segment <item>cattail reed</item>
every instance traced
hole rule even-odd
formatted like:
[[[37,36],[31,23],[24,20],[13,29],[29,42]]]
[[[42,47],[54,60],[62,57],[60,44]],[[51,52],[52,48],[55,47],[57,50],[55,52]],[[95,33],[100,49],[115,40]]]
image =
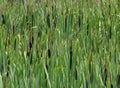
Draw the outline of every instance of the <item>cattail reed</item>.
[[[42,48],[40,56],[42,57],[43,55],[43,48]]]
[[[46,68],[48,71],[49,62],[50,57],[51,59],[51,51],[49,47],[47,51],[46,64]],[[45,73],[45,75],[45,80],[47,77]],[[46,82],[46,87],[47,85],[47,80]],[[48,44],[48,46],[49,46],[49,45]]]
[[[113,38],[112,37],[112,29],[111,31],[112,27],[110,25],[109,34],[109,39]]]
[[[28,47],[28,52],[30,52],[33,46],[34,41],[33,32],[34,31],[30,30],[29,42]],[[28,54],[28,56],[29,56],[29,55]]]
[[[32,13],[32,28],[34,25],[34,15]]]
[[[31,28],[30,29],[29,18],[29,5],[27,5],[26,10],[26,21],[27,29],[31,30],[29,32],[29,38],[28,45],[27,49],[28,47],[27,52],[27,56],[29,56],[30,60],[30,64],[32,64],[32,49],[34,41],[33,33],[34,35],[33,30],[33,28]],[[33,27],[34,25],[34,17],[32,13],[31,18],[31,26]]]
[[[117,88],[120,88],[120,75],[118,73],[117,78]]]
[[[70,47],[70,71],[72,68],[72,61],[73,55],[72,44]]]
[[[111,15],[111,0],[109,0],[109,15]]]
[[[110,74],[110,84],[111,88],[113,88],[112,79],[112,74]]]
[[[28,15],[26,15],[26,24],[28,28]]]
[[[48,71],[48,62],[46,60],[46,68]],[[46,78],[46,77],[45,76],[45,78]]]
[[[14,51],[16,48],[16,39],[15,37],[14,44]]]
[[[51,57],[51,53],[49,48],[48,50],[48,57],[49,59]]]
[[[89,20],[87,20],[87,35],[89,35]]]
[[[68,17],[66,13],[64,21],[64,32],[68,31],[67,30],[67,25],[68,27],[67,23]]]
[[[41,32],[42,26],[40,30],[39,28],[37,39],[38,38],[42,35],[42,30]]]
[[[107,86],[106,82],[107,84],[107,77],[108,71],[106,67],[105,66],[104,73],[104,85]]]
[[[7,77],[9,76],[9,72],[10,68],[9,70],[10,63],[10,59],[8,55],[7,57],[7,61],[8,59],[7,64]]]
[[[2,24],[5,24],[5,15],[2,14]]]
[[[78,60],[80,59],[76,58],[76,62],[75,73],[75,80],[79,79],[78,78],[78,69],[77,71],[78,64]],[[77,51],[78,53],[78,48]]]
[[[50,45],[50,41],[49,40],[51,39],[48,39],[48,47],[46,59],[46,67],[48,71],[49,59],[51,58],[51,54]]]
[[[31,56],[32,52],[31,54],[33,45],[34,40],[33,36],[30,35],[30,37],[28,49],[27,54],[30,58],[30,64],[32,64],[32,54]]]
[[[33,32],[33,27],[30,31],[30,43],[29,41],[30,51],[32,49],[34,41],[34,36],[33,38],[34,33]],[[34,25],[34,19],[33,21],[34,18],[32,13],[32,28]]]
[[[81,25],[81,15],[78,15],[78,27],[79,27],[79,29],[81,28],[82,25]],[[80,14],[80,9],[79,10],[78,12]],[[80,7],[79,7],[80,8]]]
[[[36,50],[37,56],[39,59],[39,49],[38,51],[39,47],[38,48],[39,44],[37,43],[36,43]],[[39,42],[39,38],[41,37],[41,30],[39,30],[37,36],[37,42]],[[40,56],[41,58],[42,56],[43,55]]]
[[[56,27],[57,23],[56,25],[57,21],[57,16],[55,14],[54,19],[54,23],[53,21],[54,27],[55,29]]]
[[[112,30],[111,32],[112,28],[111,25],[112,27],[112,21],[111,8],[111,0],[109,0],[109,16],[110,22],[109,35],[110,40],[112,36]]]
[[[85,79],[85,85],[86,87],[84,88],[89,88],[88,85],[88,81],[89,80]]]
[[[114,59],[115,64],[116,62],[116,54],[117,56],[116,51],[116,44],[115,46],[114,53],[115,51]]]
[[[48,12],[47,17],[47,25],[50,29],[50,14]]]
[[[53,27],[56,28],[56,24],[57,16],[56,17],[55,10],[56,8],[53,4],[52,7],[52,15],[53,23]]]
[[[75,70],[75,80],[77,80],[77,67]]]
[[[81,27],[81,19],[79,14],[78,19],[78,23],[80,29]]]
[[[13,24],[12,28],[13,32],[13,35],[15,35],[15,26]]]
[[[13,26],[13,35],[15,36],[16,35],[15,30],[14,24]],[[15,37],[14,44],[14,51],[16,48],[16,39]]]
[[[113,88],[113,84],[111,84],[111,88]]]
[[[110,24],[109,33],[109,39],[113,38],[112,37],[112,28]]]
[[[110,61],[112,56],[111,53],[111,52],[110,50],[109,55]]]
[[[51,52],[49,47],[47,53],[46,65],[47,71],[48,69],[49,60],[51,57]]]

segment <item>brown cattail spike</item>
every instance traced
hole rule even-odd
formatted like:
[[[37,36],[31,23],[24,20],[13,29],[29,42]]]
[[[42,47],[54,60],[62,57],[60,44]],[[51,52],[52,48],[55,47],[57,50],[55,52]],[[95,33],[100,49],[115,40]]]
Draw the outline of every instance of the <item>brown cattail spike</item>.
[[[47,18],[47,24],[50,29],[50,15],[48,13]]]
[[[109,37],[111,40],[112,36],[112,30],[110,29],[112,29],[110,25],[109,33]]]
[[[10,59],[8,55],[7,58],[8,59],[7,66],[7,78],[9,76],[9,72],[10,68],[9,67],[10,63]]]
[[[113,84],[111,84],[111,88],[113,88]]]
[[[34,25],[34,17],[32,13],[32,28]]]
[[[5,24],[5,17],[2,13],[2,24]]]
[[[117,88],[120,88],[120,75],[117,75]]]
[[[88,85],[88,80],[86,78],[86,86],[85,84],[86,87],[84,88],[89,88]]]
[[[89,33],[89,21],[87,19],[87,36]]]
[[[106,84],[107,82],[107,76],[108,72],[106,67],[105,66],[104,73],[104,83],[106,87],[108,85]]]
[[[72,46],[70,46],[70,71],[72,68],[72,59],[73,55]]]
[[[30,51],[32,51],[33,43],[34,43],[34,39],[33,35],[31,35],[31,39],[29,47],[30,47]],[[32,56],[31,54],[30,61],[32,64]]]
[[[26,15],[26,20],[27,28],[29,24],[28,23],[28,15]]]
[[[49,59],[50,57],[51,59],[51,54],[50,47],[47,52],[46,64],[46,67],[48,71]]]
[[[49,48],[48,50],[48,58],[52,57],[51,56],[51,52]]]
[[[78,16],[78,20],[79,28],[81,27],[81,21],[80,16]]]
[[[77,67],[75,70],[75,80],[77,80]]]
[[[116,46],[115,44],[115,46],[114,53],[115,51],[114,58],[115,58],[114,61],[116,64],[116,48],[117,50]]]
[[[113,88],[112,79],[112,73],[110,71],[110,84],[111,88]]]
[[[65,18],[64,22],[65,21],[64,31],[66,32],[67,28],[67,22],[68,18],[66,14]]]

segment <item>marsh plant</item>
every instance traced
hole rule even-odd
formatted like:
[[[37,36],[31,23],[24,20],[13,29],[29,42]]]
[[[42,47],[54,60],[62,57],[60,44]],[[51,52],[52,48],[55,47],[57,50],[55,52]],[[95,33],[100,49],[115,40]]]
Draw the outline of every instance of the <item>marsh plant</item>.
[[[120,28],[120,0],[0,0],[0,88],[120,88]]]

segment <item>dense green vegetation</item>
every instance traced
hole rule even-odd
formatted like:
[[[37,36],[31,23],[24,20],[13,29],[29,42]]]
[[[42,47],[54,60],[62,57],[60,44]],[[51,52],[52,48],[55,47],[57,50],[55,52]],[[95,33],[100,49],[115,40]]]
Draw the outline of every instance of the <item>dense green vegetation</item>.
[[[26,0],[17,1],[13,0],[0,0],[0,88],[61,88],[120,88],[120,28],[120,0]]]

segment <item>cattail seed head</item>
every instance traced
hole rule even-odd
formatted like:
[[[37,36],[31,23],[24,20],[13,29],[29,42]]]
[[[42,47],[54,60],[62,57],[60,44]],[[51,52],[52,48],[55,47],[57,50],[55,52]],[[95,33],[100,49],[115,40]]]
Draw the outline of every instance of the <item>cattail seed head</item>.
[[[2,24],[5,24],[5,17],[2,13]]]

